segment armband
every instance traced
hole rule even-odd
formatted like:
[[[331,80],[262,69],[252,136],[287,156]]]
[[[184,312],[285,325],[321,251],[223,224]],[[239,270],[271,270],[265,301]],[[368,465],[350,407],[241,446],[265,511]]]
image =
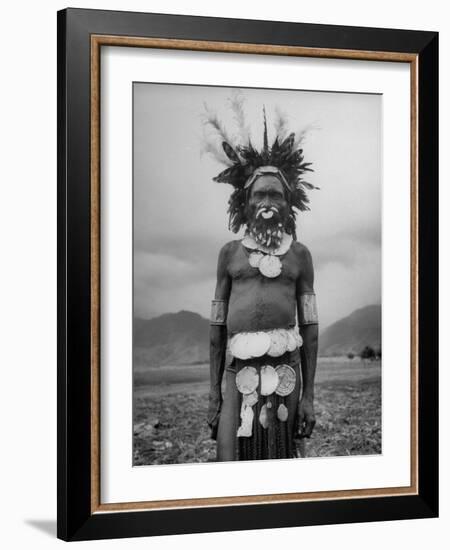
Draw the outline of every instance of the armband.
[[[315,294],[304,294],[300,296],[299,321],[299,325],[318,324],[318,318],[316,297]]]
[[[228,305],[228,300],[218,300],[214,299],[211,304],[211,308],[210,325],[224,325],[226,324]]]

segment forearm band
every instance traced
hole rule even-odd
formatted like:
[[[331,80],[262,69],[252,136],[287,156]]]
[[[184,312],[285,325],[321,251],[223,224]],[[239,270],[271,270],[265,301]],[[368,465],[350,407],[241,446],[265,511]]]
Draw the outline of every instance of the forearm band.
[[[225,325],[226,323],[228,307],[228,300],[215,300],[217,299],[211,301],[211,308],[210,325]]]
[[[300,296],[299,321],[299,325],[318,324],[318,318],[316,297],[315,294],[304,294]]]

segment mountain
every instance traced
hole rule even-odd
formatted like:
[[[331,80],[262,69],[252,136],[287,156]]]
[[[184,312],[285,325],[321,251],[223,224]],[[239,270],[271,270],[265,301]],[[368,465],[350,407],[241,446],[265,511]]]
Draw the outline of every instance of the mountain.
[[[381,305],[371,305],[356,310],[348,316],[336,322],[323,331],[320,335],[319,342],[319,354],[323,356],[328,356],[345,355],[350,352],[359,354],[366,345],[370,346],[376,350],[381,348]]]
[[[134,358],[136,366],[153,366],[201,363],[209,361],[209,321],[196,313],[185,311],[181,311],[177,313],[170,313],[148,320],[134,318]]]

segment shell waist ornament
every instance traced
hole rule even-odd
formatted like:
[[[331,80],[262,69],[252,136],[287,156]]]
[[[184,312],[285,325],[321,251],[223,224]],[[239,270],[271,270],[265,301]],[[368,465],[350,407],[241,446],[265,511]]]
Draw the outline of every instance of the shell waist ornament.
[[[246,332],[237,333],[229,340],[229,350],[232,355],[239,359],[246,360],[257,357],[260,357],[266,354],[272,357],[281,357],[284,353],[293,351],[302,345],[303,342],[297,326],[289,329],[276,329],[268,331]]]

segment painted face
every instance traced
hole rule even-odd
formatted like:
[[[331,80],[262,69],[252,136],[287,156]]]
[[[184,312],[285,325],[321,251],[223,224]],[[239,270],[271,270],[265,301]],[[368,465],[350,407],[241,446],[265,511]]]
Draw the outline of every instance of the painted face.
[[[247,206],[247,225],[250,232],[258,244],[271,248],[276,248],[280,245],[282,236],[284,230],[288,212],[288,205],[283,184],[276,176],[270,175],[263,175],[257,179],[250,189]]]

